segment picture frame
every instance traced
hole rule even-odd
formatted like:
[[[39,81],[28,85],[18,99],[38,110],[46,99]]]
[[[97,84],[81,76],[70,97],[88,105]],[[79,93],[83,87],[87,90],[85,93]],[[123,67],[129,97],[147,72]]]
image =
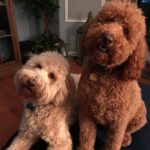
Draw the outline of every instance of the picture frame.
[[[94,15],[94,11],[95,12],[99,11],[100,7],[105,3],[105,0],[94,0],[96,2],[93,2],[93,0],[89,0],[88,1],[87,3],[89,4],[85,7],[85,5],[82,5],[82,4],[87,1],[87,0],[65,0],[65,22],[86,22],[87,18],[88,11],[89,12],[91,11]],[[80,7],[76,7],[77,4],[80,4]],[[74,8],[74,7],[77,9],[71,9],[70,7]],[[83,12],[82,14],[82,10],[84,10]],[[89,6],[92,5],[92,7]],[[82,6],[84,7],[82,8],[81,6]]]

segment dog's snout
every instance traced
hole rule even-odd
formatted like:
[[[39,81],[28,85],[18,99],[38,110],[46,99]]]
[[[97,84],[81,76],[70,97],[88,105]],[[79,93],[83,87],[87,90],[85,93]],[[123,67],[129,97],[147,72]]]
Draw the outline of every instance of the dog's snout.
[[[97,43],[97,46],[98,50],[103,51],[107,51],[108,50],[108,46],[113,42],[113,37],[109,34],[105,34],[107,33],[103,34],[100,38]]]
[[[113,37],[111,35],[107,34],[106,34],[102,37],[102,41],[103,45],[107,46],[113,42]]]
[[[25,84],[24,87],[31,91],[35,86],[35,83],[34,79],[28,79]]]
[[[27,85],[30,87],[34,87],[35,85],[35,83],[33,79],[28,79],[27,81]]]

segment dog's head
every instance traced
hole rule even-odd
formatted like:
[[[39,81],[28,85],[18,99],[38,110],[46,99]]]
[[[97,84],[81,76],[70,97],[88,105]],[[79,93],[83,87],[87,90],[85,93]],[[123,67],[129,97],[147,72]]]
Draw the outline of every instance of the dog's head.
[[[141,69],[144,64],[144,59],[146,47],[145,36],[146,31],[145,22],[145,18],[142,14],[141,10],[137,8],[137,6],[128,2],[123,2],[118,0],[114,0],[106,3],[106,4],[95,18],[89,22],[82,37],[81,44],[81,50],[84,54],[88,56],[89,60],[94,64],[102,66],[107,69],[111,69],[119,66],[122,72],[121,74],[123,79],[136,79],[139,77]]]
[[[30,58],[27,62],[16,74],[15,78],[15,82],[17,89],[20,93],[20,94],[24,96],[27,101],[37,104],[45,104],[50,103],[50,102],[55,104],[60,102],[64,100],[65,97],[68,93],[66,80],[68,76],[69,69],[69,65],[65,58],[56,52],[46,52],[39,55],[35,55]]]

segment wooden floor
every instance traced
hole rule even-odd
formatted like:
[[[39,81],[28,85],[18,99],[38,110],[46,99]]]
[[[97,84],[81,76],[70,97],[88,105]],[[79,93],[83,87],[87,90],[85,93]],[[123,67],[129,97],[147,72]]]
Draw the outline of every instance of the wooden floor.
[[[13,75],[11,76],[6,78],[2,80],[0,80],[0,149],[6,143],[9,138],[18,128],[19,124],[22,114],[23,108],[23,104],[22,99],[18,94],[15,89],[13,82]],[[81,67],[72,59],[69,60],[71,68],[71,72],[76,73],[80,73],[81,71]],[[141,79],[140,82],[142,82],[150,84],[150,81],[143,79]]]

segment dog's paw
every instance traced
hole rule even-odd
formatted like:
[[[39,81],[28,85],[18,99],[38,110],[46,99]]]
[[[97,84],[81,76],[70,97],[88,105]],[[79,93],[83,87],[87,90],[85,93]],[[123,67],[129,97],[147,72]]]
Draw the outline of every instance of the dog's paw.
[[[129,146],[131,144],[132,138],[130,134],[126,133],[125,134],[122,142],[122,146],[125,147]]]
[[[6,150],[16,150],[17,148],[13,146],[9,146],[11,147],[6,148]]]

